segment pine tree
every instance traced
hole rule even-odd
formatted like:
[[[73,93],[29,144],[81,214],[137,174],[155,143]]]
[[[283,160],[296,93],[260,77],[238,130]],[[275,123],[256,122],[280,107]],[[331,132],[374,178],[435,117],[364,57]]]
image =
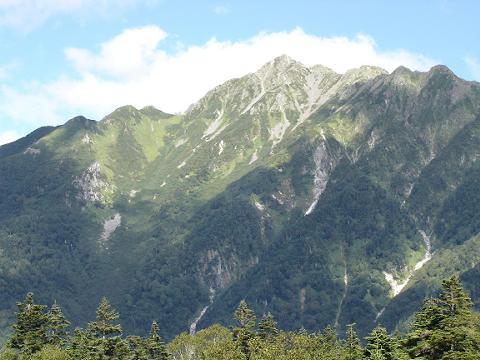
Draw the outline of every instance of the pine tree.
[[[361,345],[360,341],[354,328],[355,324],[348,324],[347,327],[345,343],[346,356],[345,359],[348,360],[357,360],[362,359],[363,355],[363,349]]]
[[[32,293],[28,293],[24,301],[16,304],[18,310],[16,314],[16,322],[13,326],[13,333],[10,339],[9,345],[11,348],[20,350],[20,352],[27,354],[32,354],[40,350],[44,345],[48,343],[47,331],[49,323],[48,315],[45,312],[47,306],[44,305],[34,304]]]
[[[163,343],[159,334],[159,327],[156,321],[153,321],[151,327],[149,337],[145,340],[145,344],[147,351],[149,355],[149,359],[153,359],[164,360],[169,359],[169,355],[166,348],[166,345]]]
[[[442,289],[439,298],[430,299],[425,302],[420,312],[416,314],[415,321],[411,331],[407,336],[404,343],[411,357],[426,357],[430,359],[459,359],[463,357],[468,358],[469,354],[475,354],[480,352],[480,342],[478,329],[475,324],[472,309],[472,301],[462,288],[458,276],[454,276],[442,282]]]
[[[121,358],[122,355],[127,355],[129,360],[145,360],[156,359],[149,356],[145,342],[140,336],[131,335],[127,337],[125,341],[126,345],[126,350],[125,354],[119,354],[119,352],[117,349],[116,355]]]
[[[337,344],[338,339],[336,331],[330,326],[327,326],[324,330],[322,335],[324,343],[333,346]]]
[[[53,345],[60,347],[64,346],[67,340],[68,334],[67,330],[70,325],[69,321],[65,319],[64,315],[59,305],[55,301],[47,315],[48,317],[48,342]]]
[[[86,337],[90,340],[90,347],[93,347],[96,354],[101,358],[107,357],[112,357],[115,355],[116,349],[121,341],[120,335],[122,334],[122,329],[120,325],[114,323],[119,317],[118,313],[113,309],[112,310],[107,298],[102,298],[96,313],[96,320],[88,324]]]
[[[87,331],[83,331],[82,329],[76,328],[74,331],[73,336],[70,338],[69,351],[74,359],[97,359],[97,349],[98,343],[97,339],[93,335],[93,334]]]
[[[386,360],[395,360],[393,353],[395,347],[385,328],[377,325],[372,331],[366,338],[367,342],[365,353],[368,359],[377,359],[382,358]]]
[[[276,336],[278,333],[277,325],[271,313],[269,312],[265,314],[264,314],[261,319],[258,326],[259,330],[258,333],[261,339],[266,340]]]
[[[248,343],[255,335],[256,318],[255,314],[252,310],[248,308],[247,304],[243,299],[237,308],[234,313],[234,318],[237,322],[239,326],[233,328],[233,338],[241,352],[249,359],[249,354]]]
[[[115,310],[111,309],[111,305],[105,297],[103,297],[96,312],[96,321],[89,323],[89,330],[95,333],[99,337],[104,339],[120,335],[122,332],[121,326],[118,324],[114,324],[113,322],[119,319],[119,315]]]

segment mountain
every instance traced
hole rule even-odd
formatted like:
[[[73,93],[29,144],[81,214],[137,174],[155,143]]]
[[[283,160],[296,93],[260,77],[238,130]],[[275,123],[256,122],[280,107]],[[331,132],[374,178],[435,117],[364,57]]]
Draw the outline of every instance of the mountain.
[[[216,322],[227,323],[242,298],[260,314],[270,310],[282,328],[321,329],[330,324],[340,331],[354,321],[363,336],[379,322],[391,330],[404,330],[425,297],[437,293],[442,279],[457,272],[479,307],[480,255],[476,250],[480,243],[480,194],[480,83],[463,81],[442,65],[422,73],[400,67],[391,73],[368,65],[339,74],[323,66],[308,67],[284,55],[251,74],[219,85],[181,115],[167,114],[154,108],[121,107],[98,122],[79,116],[56,128],[43,128],[16,142],[0,147],[0,327],[7,328],[16,300],[32,290],[41,303],[55,300],[64,305],[67,317],[80,325],[91,318],[100,298],[106,295],[119,310],[127,332],[146,332],[152,319],[158,320],[165,338]]]

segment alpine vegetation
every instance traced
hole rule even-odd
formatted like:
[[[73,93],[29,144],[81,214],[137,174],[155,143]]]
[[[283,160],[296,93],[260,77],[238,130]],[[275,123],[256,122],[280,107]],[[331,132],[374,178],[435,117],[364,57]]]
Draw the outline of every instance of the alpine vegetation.
[[[46,127],[0,148],[0,336],[17,355],[84,358],[146,358],[165,352],[162,340],[171,341],[165,350],[177,358],[350,358],[400,359],[406,356],[432,359],[459,358],[476,347],[475,310],[480,306],[480,191],[480,83],[462,80],[441,64],[423,73],[400,67],[390,73],[378,67],[364,66],[339,74],[322,65],[308,67],[287,56],[280,56],[256,71],[218,85],[182,114],[168,114],[153,107],[123,106],[97,122],[78,115],[59,127]],[[448,307],[445,286],[458,287],[441,282],[457,273],[471,299]],[[50,310],[34,303],[31,295],[16,307],[15,301],[31,291],[40,303],[57,304]],[[236,328],[225,328],[241,300]],[[122,315],[122,327],[118,327],[114,306]],[[20,315],[13,330],[7,325],[15,320]],[[266,314],[259,323],[253,315]],[[91,322],[99,302],[97,320]],[[368,344],[357,342],[355,333]],[[112,299],[111,305],[99,297]]]

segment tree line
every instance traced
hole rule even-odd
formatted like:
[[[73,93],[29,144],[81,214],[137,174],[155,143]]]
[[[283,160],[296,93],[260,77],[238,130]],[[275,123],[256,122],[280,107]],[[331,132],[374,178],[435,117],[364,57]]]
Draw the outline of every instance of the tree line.
[[[11,336],[0,353],[0,360],[48,359],[59,360],[82,359],[105,360],[210,360],[301,360],[405,360],[410,359],[473,360],[480,359],[480,315],[472,310],[472,300],[463,289],[457,275],[443,281],[439,296],[426,299],[421,309],[416,313],[410,331],[404,335],[388,333],[384,326],[376,326],[362,343],[356,333],[354,324],[348,325],[344,339],[339,338],[333,328],[327,327],[322,332],[308,333],[304,330],[292,331],[279,330],[271,313],[265,313],[258,322],[254,312],[250,309],[245,301],[241,301],[233,316],[235,324],[230,328],[215,324],[193,335],[182,333],[166,345],[159,336],[159,325],[152,321],[150,333],[144,337],[134,335],[122,336],[122,327],[118,322],[119,316],[106,299],[102,299],[98,307],[95,320],[87,324],[85,328],[76,328],[71,334],[69,322],[56,302],[49,308],[45,305],[35,304],[32,293],[27,294],[25,300],[17,303],[16,321],[12,326]]]

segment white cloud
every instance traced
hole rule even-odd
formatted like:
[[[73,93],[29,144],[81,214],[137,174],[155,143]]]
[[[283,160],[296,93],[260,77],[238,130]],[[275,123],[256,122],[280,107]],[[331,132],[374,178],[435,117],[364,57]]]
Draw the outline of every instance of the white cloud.
[[[3,80],[9,78],[13,70],[17,67],[17,63],[15,62],[9,62],[11,63],[1,64],[0,67],[0,80]]]
[[[7,131],[3,132],[0,132],[0,146],[14,141],[20,138],[20,134],[19,134],[15,131]]]
[[[148,26],[146,27],[126,30],[111,40],[103,44],[99,55],[93,54],[87,50],[74,48],[69,48],[65,51],[67,59],[71,60],[77,70],[82,73],[95,72],[107,74],[118,77],[130,77],[134,75],[135,79],[145,74],[145,70],[156,60],[158,43],[165,38],[167,34],[156,26]]]
[[[87,16],[94,14],[107,14],[116,11],[128,8],[138,3],[149,3],[153,0],[54,0],[0,0],[0,25],[25,31],[29,31],[42,24],[50,18],[60,15],[73,15],[71,14],[82,15],[83,12]]]
[[[213,7],[213,12],[218,15],[225,15],[230,13],[231,11],[229,6],[224,4],[219,4]]]
[[[215,86],[231,78],[238,77],[257,70],[265,63],[282,54],[286,54],[306,65],[322,64],[340,72],[366,64],[379,66],[391,71],[400,65],[419,70],[425,70],[435,63],[432,59],[403,50],[381,51],[371,37],[360,35],[353,38],[341,37],[326,38],[308,34],[299,28],[287,32],[263,33],[243,41],[225,42],[212,39],[200,46],[185,46],[173,53],[167,52],[160,47],[167,34],[155,25],[140,28],[128,29],[112,39],[102,44],[97,54],[85,49],[68,48],[65,55],[77,72],[76,77],[62,77],[52,82],[33,86],[22,94],[7,88],[0,89],[6,101],[0,101],[0,110],[18,121],[32,119],[43,123],[58,123],[65,112],[72,116],[80,113],[97,120],[117,107],[128,104],[138,107],[153,105],[167,112],[181,112]]]
[[[3,118],[9,119],[12,124],[20,123],[34,126],[48,124],[58,124],[64,121],[59,113],[61,112],[61,105],[58,98],[53,97],[49,94],[45,92],[45,86],[41,84],[30,84],[20,92],[6,85],[0,87],[0,113]]]
[[[466,56],[465,61],[472,75],[475,80],[480,81],[480,63],[476,58],[472,57],[467,57]]]

